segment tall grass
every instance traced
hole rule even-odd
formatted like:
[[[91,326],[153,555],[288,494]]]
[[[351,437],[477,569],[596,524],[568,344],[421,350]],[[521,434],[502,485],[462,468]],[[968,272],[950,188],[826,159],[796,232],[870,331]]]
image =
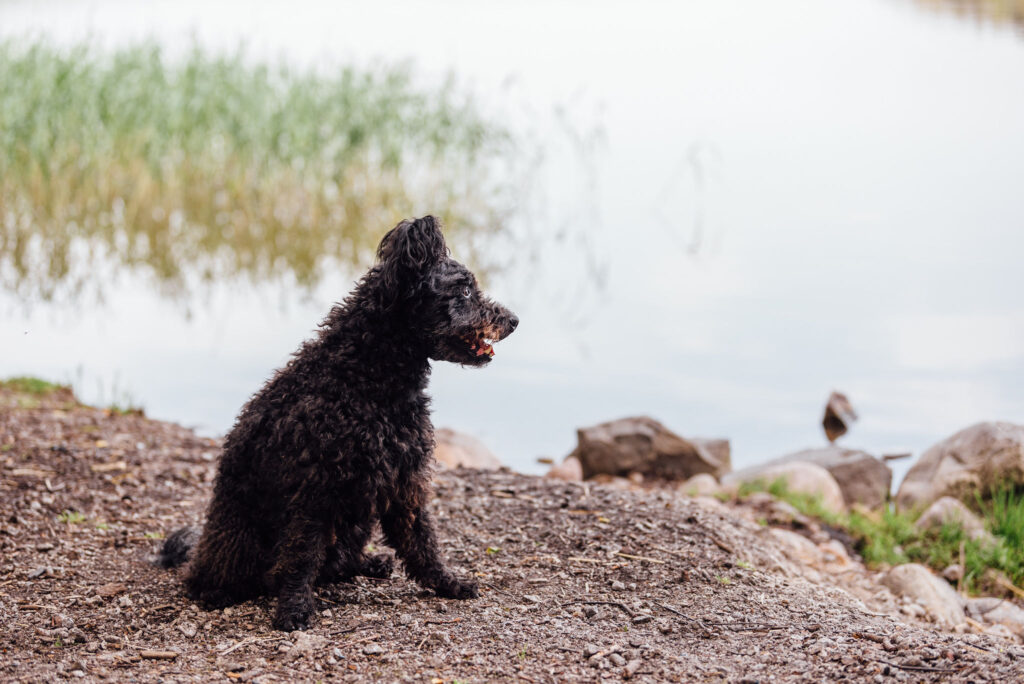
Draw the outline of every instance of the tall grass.
[[[150,273],[169,293],[186,291],[190,284],[240,275],[259,280],[291,275],[300,285],[313,286],[330,263],[365,261],[378,236],[401,217],[431,212],[445,216],[463,255],[478,259],[481,240],[502,228],[506,197],[502,179],[492,178],[495,162],[513,153],[509,134],[483,117],[471,99],[450,82],[432,89],[416,88],[407,68],[339,69],[326,74],[251,63],[242,55],[220,57],[194,50],[182,59],[170,60],[154,45],[101,53],[87,45],[63,51],[39,43],[26,47],[5,41],[0,50],[0,285],[29,298],[73,295],[97,281],[97,262]]]

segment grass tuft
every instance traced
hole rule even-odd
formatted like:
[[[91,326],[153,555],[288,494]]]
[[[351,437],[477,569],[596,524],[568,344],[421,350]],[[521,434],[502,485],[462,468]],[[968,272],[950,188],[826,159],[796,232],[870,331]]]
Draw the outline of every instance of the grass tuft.
[[[959,524],[947,524],[938,529],[922,530],[915,526],[916,515],[887,509],[880,511],[854,510],[848,513],[836,513],[824,507],[820,498],[790,491],[783,478],[770,483],[760,482],[743,483],[738,496],[746,496],[756,491],[766,491],[778,499],[787,502],[801,513],[844,531],[856,540],[858,552],[869,567],[883,567],[912,562],[922,563],[940,572],[949,566],[960,562],[961,546],[964,554],[964,574],[963,585],[968,592],[976,592],[986,583],[986,571],[995,570],[1004,573],[1013,584],[1020,586],[1024,581],[1024,490],[1010,486],[999,489],[991,499],[976,499],[974,508],[996,541],[971,540]]]

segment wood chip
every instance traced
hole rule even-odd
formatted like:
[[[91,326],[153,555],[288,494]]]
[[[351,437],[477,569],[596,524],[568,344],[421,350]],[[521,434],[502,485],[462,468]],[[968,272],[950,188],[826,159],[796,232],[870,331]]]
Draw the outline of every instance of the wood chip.
[[[179,655],[179,653],[172,651],[150,650],[139,650],[139,656],[144,659],[157,660],[175,660]]]
[[[127,469],[128,465],[125,460],[108,463],[95,463],[90,465],[90,469],[94,472],[99,473],[117,471],[122,471]]]

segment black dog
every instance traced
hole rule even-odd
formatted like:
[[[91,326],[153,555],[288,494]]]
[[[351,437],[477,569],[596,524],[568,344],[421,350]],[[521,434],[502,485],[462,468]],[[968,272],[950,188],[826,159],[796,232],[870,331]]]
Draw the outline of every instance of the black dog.
[[[365,555],[364,548],[377,522],[411,578],[443,597],[465,599],[478,596],[475,582],[456,577],[441,561],[427,503],[434,439],[426,391],[430,358],[475,366],[487,365],[494,353],[490,343],[508,336],[519,323],[515,314],[483,296],[471,271],[450,258],[437,221],[429,216],[400,223],[384,236],[378,250],[378,263],[364,276],[346,300],[331,310],[316,338],[304,343],[289,362],[246,404],[226,440],[204,529],[182,528],[166,539],[158,563],[168,568],[189,561],[184,580],[190,596],[210,606],[226,606],[269,592],[279,596],[273,625],[282,631],[307,628],[313,611],[313,583],[338,582],[357,576],[390,577],[393,563],[389,557]]]

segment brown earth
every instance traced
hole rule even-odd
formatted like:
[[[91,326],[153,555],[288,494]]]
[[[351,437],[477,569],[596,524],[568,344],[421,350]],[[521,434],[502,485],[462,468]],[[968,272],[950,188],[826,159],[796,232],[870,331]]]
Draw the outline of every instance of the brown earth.
[[[163,534],[202,517],[219,445],[179,426],[77,405],[69,393],[31,399],[0,391],[0,621],[0,680],[229,681],[585,681],[628,678],[644,681],[1012,681],[1024,678],[1024,648],[980,634],[951,634],[876,613],[824,576],[816,582],[791,569],[756,524],[668,491],[639,492],[535,478],[506,472],[446,471],[438,474],[433,505],[448,562],[482,582],[481,598],[466,602],[442,600],[397,575],[386,581],[363,580],[319,590],[319,622],[309,631],[286,634],[270,629],[268,599],[205,612],[182,595],[176,574],[148,564]]]

